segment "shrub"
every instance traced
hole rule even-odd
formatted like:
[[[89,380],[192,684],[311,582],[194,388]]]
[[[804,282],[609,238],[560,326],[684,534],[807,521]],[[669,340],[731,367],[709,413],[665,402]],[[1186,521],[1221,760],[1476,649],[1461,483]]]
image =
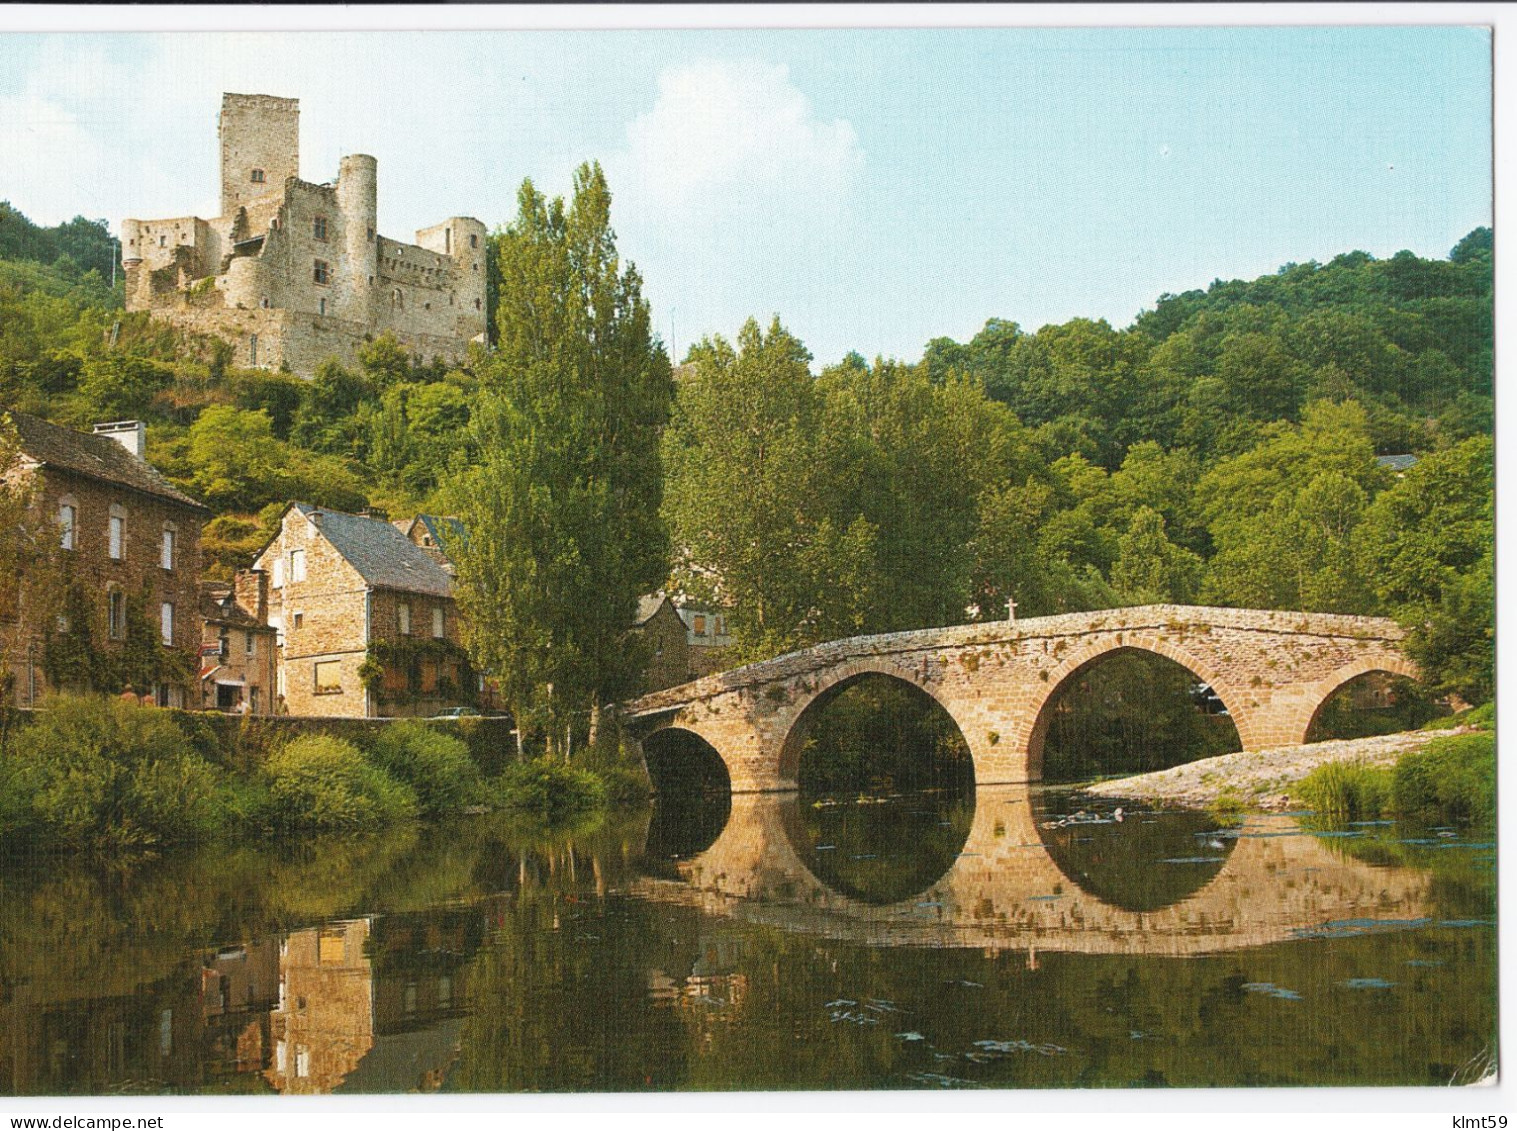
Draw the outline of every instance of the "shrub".
[[[324,735],[307,735],[293,740],[270,758],[266,766],[274,822],[280,826],[330,830],[360,830],[415,816],[417,809],[416,795],[408,786],[397,782],[369,761],[350,743]]]
[[[1494,729],[1495,719],[1495,702],[1489,702],[1478,707],[1472,708],[1450,715],[1435,719],[1422,726],[1422,730],[1447,730],[1465,726],[1469,726],[1484,730]]]
[[[1378,818],[1390,809],[1392,771],[1387,767],[1377,767],[1358,762],[1329,762],[1314,768],[1298,785],[1299,796],[1315,811],[1327,817],[1349,820]]]
[[[1433,821],[1465,820],[1480,824],[1493,823],[1495,818],[1496,788],[1495,737],[1489,731],[1434,739],[1425,748],[1405,754],[1396,764],[1393,787],[1395,809],[1400,815]]]
[[[559,762],[537,759],[512,764],[491,784],[495,802],[504,808],[532,814],[547,821],[558,821],[602,806],[606,799],[606,790],[599,778],[587,771]]]
[[[227,816],[215,769],[202,758],[169,713],[103,697],[67,696],[53,699],[34,725],[15,736],[8,791],[12,822],[31,826],[39,843],[79,849],[147,847],[200,840],[223,825]]]
[[[653,792],[648,776],[638,767],[622,765],[613,765],[593,770],[604,787],[606,799],[609,803],[617,805],[635,804],[647,801]]]
[[[371,760],[398,782],[406,784],[415,792],[420,813],[428,816],[461,810],[476,798],[480,774],[463,740],[437,731],[418,721],[407,721],[386,725],[370,752]]]

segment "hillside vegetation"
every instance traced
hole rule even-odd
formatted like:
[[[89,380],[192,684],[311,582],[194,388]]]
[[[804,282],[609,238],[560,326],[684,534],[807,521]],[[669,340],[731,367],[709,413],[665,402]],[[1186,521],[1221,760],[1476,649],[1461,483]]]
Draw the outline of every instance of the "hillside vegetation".
[[[1438,261],[1403,252],[1383,261],[1360,252],[1160,299],[1125,329],[1082,318],[1032,331],[994,319],[968,343],[936,338],[917,362],[850,357],[813,374],[808,351],[777,319],[691,348],[662,442],[664,513],[675,551],[670,577],[693,595],[731,603],[730,623],[749,658],[845,634],[960,622],[975,608],[996,619],[1014,597],[1019,616],[1156,600],[1396,615],[1414,631],[1411,647],[1440,689],[1479,703],[1490,697],[1493,626],[1492,232],[1478,228]],[[451,484],[479,453],[474,410],[493,361],[479,355],[454,368],[411,358],[388,337],[369,343],[353,370],[328,362],[313,379],[232,367],[225,344],[169,330],[125,310],[107,281],[112,244],[102,225],[83,220],[42,229],[0,205],[0,403],[72,426],[133,416],[149,422],[149,456],[173,481],[217,511],[204,537],[208,572],[224,577],[261,543],[277,510],[291,497],[345,509],[454,510]],[[1403,475],[1379,465],[1377,454],[1420,457]]]

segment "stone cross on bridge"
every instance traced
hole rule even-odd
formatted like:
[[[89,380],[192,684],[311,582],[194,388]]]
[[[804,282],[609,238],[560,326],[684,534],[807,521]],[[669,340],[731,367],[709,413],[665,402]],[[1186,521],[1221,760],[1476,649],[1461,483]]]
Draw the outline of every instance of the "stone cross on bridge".
[[[733,792],[793,791],[809,715],[861,675],[880,674],[915,686],[942,706],[958,726],[971,753],[977,784],[1039,781],[1050,705],[1061,686],[1088,666],[1119,651],[1146,651],[1174,660],[1212,688],[1232,718],[1244,751],[1303,742],[1323,703],[1344,683],[1372,671],[1418,678],[1416,666],[1397,649],[1405,632],[1389,619],[1327,614],[1155,605],[851,638],[828,643],[651,694],[621,706],[632,735],[646,743],[668,728],[690,731],[714,748],[726,766]]]

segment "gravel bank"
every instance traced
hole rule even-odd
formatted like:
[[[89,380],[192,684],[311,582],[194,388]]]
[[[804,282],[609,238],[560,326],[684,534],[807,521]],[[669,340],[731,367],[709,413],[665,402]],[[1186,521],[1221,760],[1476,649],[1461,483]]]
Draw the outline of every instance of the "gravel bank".
[[[1435,737],[1463,732],[1469,728],[1431,732],[1417,731],[1350,740],[1339,740],[1223,755],[1148,774],[1101,782],[1084,790],[1093,795],[1128,798],[1173,806],[1205,808],[1213,805],[1225,794],[1252,809],[1281,810],[1301,807],[1300,799],[1292,796],[1293,785],[1320,764],[1337,761],[1363,761],[1372,765],[1390,765],[1403,753],[1420,748]]]

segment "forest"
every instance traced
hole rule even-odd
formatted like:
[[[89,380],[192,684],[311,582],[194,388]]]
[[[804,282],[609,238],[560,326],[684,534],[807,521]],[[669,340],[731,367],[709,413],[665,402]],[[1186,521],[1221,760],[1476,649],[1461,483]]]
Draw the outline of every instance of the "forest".
[[[340,508],[463,514],[480,537],[459,570],[464,607],[501,606],[502,591],[480,588],[487,573],[539,592],[474,634],[496,670],[523,670],[521,706],[545,684],[579,707],[609,701],[629,689],[622,653],[587,641],[614,636],[637,592],[665,588],[724,606],[743,660],[842,636],[990,619],[1106,607],[1168,602],[1391,615],[1401,620],[1436,692],[1480,704],[1493,695],[1493,232],[1477,228],[1439,260],[1354,252],[1158,299],[1124,328],[1082,318],[1033,330],[995,318],[967,342],[935,338],[917,359],[848,357],[822,368],[776,314],[700,341],[675,365],[656,336],[636,271],[617,260],[608,190],[598,167],[583,167],[568,206],[523,186],[520,215],[492,236],[493,349],[450,367],[410,356],[388,337],[369,343],[352,369],[328,361],[310,382],[287,373],[234,368],[224,342],[186,335],[124,310],[106,225],[81,218],[47,229],[0,203],[0,404],[74,427],[127,417],[147,420],[150,461],[215,512],[202,538],[207,575],[224,577],[251,558],[287,499]],[[529,335],[521,325],[547,294],[552,315]],[[1409,467],[1386,466],[1388,455],[1416,456]]]

